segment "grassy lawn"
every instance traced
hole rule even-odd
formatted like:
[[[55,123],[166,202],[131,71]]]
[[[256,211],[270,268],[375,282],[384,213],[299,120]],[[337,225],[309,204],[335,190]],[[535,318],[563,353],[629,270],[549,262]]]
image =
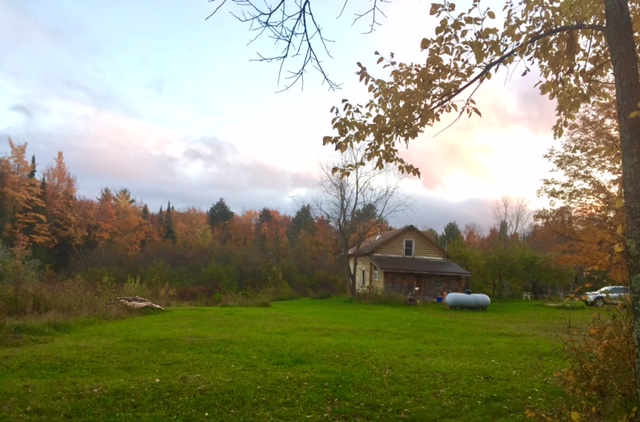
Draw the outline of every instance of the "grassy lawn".
[[[546,306],[539,302],[494,302],[486,312],[452,310],[435,303],[420,307],[359,304],[337,298],[328,300],[300,300],[276,303],[266,308],[172,308],[166,311],[113,322],[69,327],[42,344],[0,349],[0,420],[239,420],[371,420],[466,421],[525,420],[525,408],[548,409],[561,406],[564,394],[555,384],[553,373],[565,366],[559,351],[559,337],[570,319],[578,326],[590,319],[591,311],[583,308],[571,311]]]

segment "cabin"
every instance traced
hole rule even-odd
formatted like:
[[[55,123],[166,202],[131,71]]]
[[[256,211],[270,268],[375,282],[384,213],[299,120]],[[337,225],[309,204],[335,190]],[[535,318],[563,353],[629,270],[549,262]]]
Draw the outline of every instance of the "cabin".
[[[412,225],[400,229],[381,233],[366,239],[363,243],[349,250],[350,267],[353,272],[355,265],[356,293],[381,293],[407,295],[412,292],[423,301],[435,300],[444,293],[459,292],[463,290],[470,273],[452,261],[446,251],[429,236]]]

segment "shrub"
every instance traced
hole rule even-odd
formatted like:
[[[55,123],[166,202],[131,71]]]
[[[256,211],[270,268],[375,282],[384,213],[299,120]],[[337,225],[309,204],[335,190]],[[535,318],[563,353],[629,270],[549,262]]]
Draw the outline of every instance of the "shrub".
[[[121,287],[119,296],[140,296],[152,300],[152,293],[148,286],[142,283],[139,276],[134,278],[128,275],[126,283]]]
[[[374,291],[370,292],[363,292],[358,294],[354,299],[356,301],[366,303],[382,304],[391,305],[405,304],[407,300],[407,296],[406,295],[390,292],[383,292]]]
[[[313,279],[313,284],[314,288],[320,291],[328,291],[334,293],[343,293],[346,289],[346,284],[344,276],[339,275],[325,271],[320,270],[315,272]]]
[[[37,260],[29,259],[25,256],[12,253],[5,245],[0,244],[0,301],[3,305],[5,314],[9,316],[30,313],[34,304],[34,298],[31,291],[41,277],[41,263]],[[35,306],[40,306],[37,302]]]
[[[178,300],[183,303],[189,305],[212,306],[219,304],[221,295],[214,290],[211,286],[186,286],[178,289],[175,294]]]
[[[632,310],[628,303],[595,313],[587,327],[569,327],[566,336],[563,340],[563,353],[571,366],[556,375],[567,392],[569,400],[568,407],[562,412],[566,419],[602,421],[613,420],[629,420],[635,418],[637,399]]]
[[[225,307],[237,306],[252,307],[270,307],[271,305],[272,298],[270,294],[265,292],[252,292],[244,291],[242,292],[230,292],[221,296],[219,305]]]

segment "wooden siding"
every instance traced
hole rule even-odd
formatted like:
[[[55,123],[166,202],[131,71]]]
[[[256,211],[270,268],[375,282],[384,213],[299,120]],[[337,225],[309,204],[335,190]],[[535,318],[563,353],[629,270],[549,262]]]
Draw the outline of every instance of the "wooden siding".
[[[397,273],[386,273],[386,282],[384,288],[385,293],[393,293],[402,295],[406,295],[418,287],[416,294],[422,301],[435,301],[438,297],[451,292],[460,292],[463,286],[463,278],[458,276],[437,276],[421,274]]]
[[[445,259],[445,255],[442,250],[441,250],[416,232],[408,231],[400,235],[379,246],[373,253],[377,255],[396,256],[404,256],[404,243],[405,239],[412,239],[414,242],[414,257],[439,258]]]

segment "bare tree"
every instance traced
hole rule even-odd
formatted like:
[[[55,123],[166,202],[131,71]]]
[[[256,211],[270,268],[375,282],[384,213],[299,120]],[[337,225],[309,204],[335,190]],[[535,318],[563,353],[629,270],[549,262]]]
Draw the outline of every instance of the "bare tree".
[[[505,234],[510,237],[516,234],[521,237],[525,237],[531,227],[533,214],[529,207],[529,203],[524,197],[515,197],[503,196],[499,199],[497,199],[492,207],[492,211],[496,226],[506,230]]]
[[[278,80],[279,84],[283,76],[283,70],[287,73],[284,77],[287,81],[283,90],[287,90],[298,82],[304,87],[304,77],[308,66],[315,68],[321,75],[324,83],[332,90],[340,89],[340,84],[330,78],[328,73],[323,65],[323,57],[332,58],[327,44],[333,42],[326,37],[314,14],[312,7],[312,0],[231,0],[230,2],[239,13],[231,12],[239,21],[249,24],[251,32],[256,33],[250,43],[263,36],[270,38],[274,41],[275,47],[279,49],[279,53],[272,56],[264,56],[258,53],[258,61],[271,62],[280,62]],[[388,3],[388,0],[373,0],[370,7],[361,13],[356,13],[353,24],[362,19],[367,19],[369,23],[367,33],[372,33],[379,24],[379,16],[385,16],[379,5],[383,3]],[[228,0],[209,0],[209,2],[217,3],[216,8],[206,19],[210,18],[220,11]],[[344,0],[337,17],[340,18],[344,13],[349,0]],[[286,61],[298,61],[293,66],[293,70],[285,70]]]
[[[373,165],[359,166],[348,172],[338,171],[362,159],[363,149],[356,150],[350,149],[339,155],[336,161],[322,165],[322,174],[319,180],[319,196],[314,202],[315,213],[326,220],[332,228],[339,246],[340,259],[348,281],[348,293],[355,296],[355,271],[359,249],[364,240],[376,230],[378,226],[387,222],[390,217],[406,211],[410,206],[407,197],[401,194],[400,183],[405,176],[395,169],[390,168],[383,170],[376,169]],[[353,267],[349,262],[350,251],[356,258]]]

